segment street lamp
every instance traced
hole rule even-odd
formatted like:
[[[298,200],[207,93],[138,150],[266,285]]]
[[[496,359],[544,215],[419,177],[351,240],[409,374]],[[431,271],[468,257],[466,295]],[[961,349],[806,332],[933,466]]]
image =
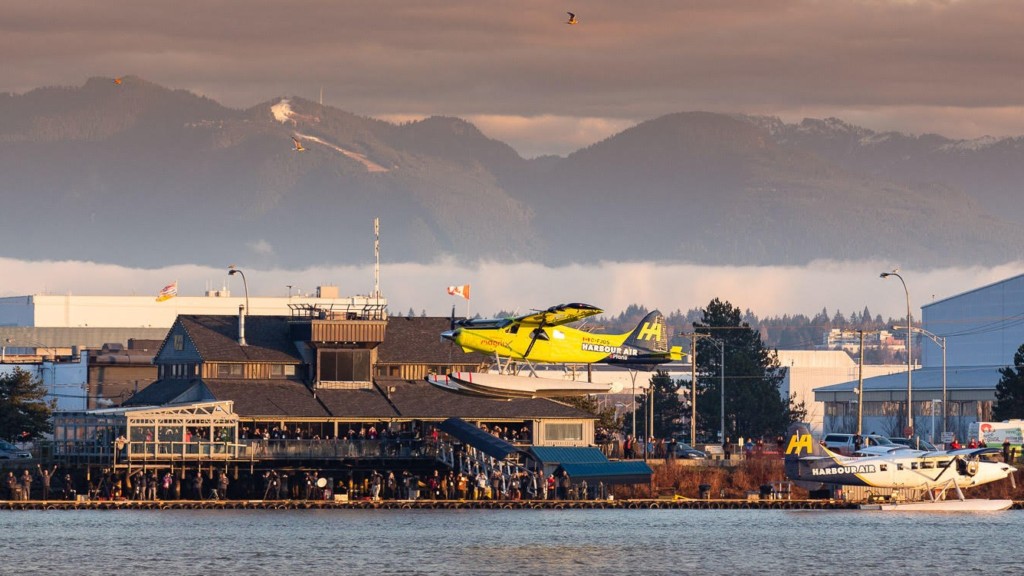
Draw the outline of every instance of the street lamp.
[[[229,265],[229,276],[237,274],[241,275],[243,282],[243,286],[245,295],[246,309],[246,315],[249,311],[249,303],[246,279],[244,273],[234,265]]]
[[[696,394],[697,382],[696,368],[697,366],[697,340],[700,338],[706,338],[713,343],[719,348],[721,356],[721,387],[722,391],[721,406],[721,425],[722,443],[725,440],[724,433],[725,428],[724,423],[724,340],[719,340],[712,338],[710,334],[695,333],[685,334],[690,337],[691,347],[691,378],[690,382],[691,404],[691,417],[690,421],[691,425],[690,436],[692,446],[696,447],[697,443],[696,438],[696,427],[697,413],[696,404],[697,398]]]
[[[884,279],[891,276],[898,277],[905,290],[907,309],[907,331],[908,331],[906,343],[907,353],[907,423],[906,436],[910,438],[913,434],[912,401],[912,342],[913,332],[911,311],[909,293],[905,282],[901,275],[895,270],[892,272],[884,272],[880,274],[880,278]]]
[[[947,392],[947,376],[946,353],[946,337],[937,335],[929,331],[919,327],[912,327],[912,332],[919,333],[927,337],[942,349],[942,396],[941,401],[943,408],[943,435],[947,430],[947,412],[946,408]],[[893,330],[902,330],[902,327],[898,328],[893,326]]]
[[[720,439],[723,445],[726,441],[725,430],[725,390],[724,367],[724,357],[725,341],[713,338],[708,338],[708,341],[714,344],[719,349],[720,355],[720,389],[721,393],[720,404]]]
[[[631,405],[632,427],[632,435],[634,444],[637,438],[636,431],[636,405],[635,382],[638,371],[630,369],[629,373],[631,377],[632,384],[631,389]]]

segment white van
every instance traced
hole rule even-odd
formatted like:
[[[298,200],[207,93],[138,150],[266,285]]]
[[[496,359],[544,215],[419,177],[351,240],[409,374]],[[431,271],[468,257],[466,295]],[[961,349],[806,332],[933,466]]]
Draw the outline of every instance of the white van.
[[[1004,441],[1008,439],[1012,447],[1020,447],[1024,441],[1024,420],[1017,419],[1000,422],[975,422],[971,424],[971,436],[977,439],[981,446],[996,448],[1001,448]]]
[[[828,433],[823,439],[824,446],[832,451],[848,456],[853,455],[855,449],[854,440],[855,434],[839,433]],[[883,436],[871,434],[862,435],[861,449],[872,446],[891,446],[896,449],[898,447],[887,438]]]

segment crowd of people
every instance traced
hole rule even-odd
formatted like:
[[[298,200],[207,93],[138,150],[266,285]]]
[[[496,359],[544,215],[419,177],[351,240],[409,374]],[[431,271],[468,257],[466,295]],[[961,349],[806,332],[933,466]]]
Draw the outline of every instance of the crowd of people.
[[[54,479],[57,467],[46,469],[37,464],[35,473],[26,468],[21,475],[17,475],[12,471],[8,471],[6,479],[7,496],[9,500],[25,500],[38,499],[47,500],[54,496],[58,496],[65,499],[74,499],[76,495],[75,487],[70,474],[66,474],[63,481],[60,485],[55,484]]]
[[[589,485],[586,481],[574,482],[565,471],[547,475],[543,470],[507,469],[496,468],[488,473],[482,470],[474,473],[434,470],[432,474],[418,475],[409,470],[374,472],[356,479],[350,477],[336,480],[319,471],[268,470],[235,482],[223,471],[175,473],[170,470],[140,469],[130,472],[106,470],[82,486],[82,494],[93,500],[209,500],[249,498],[271,500],[326,500],[343,493],[349,499],[394,500],[555,500],[602,498],[606,496],[604,483]],[[59,484],[54,481],[56,470],[37,467],[36,474],[26,469],[22,475],[7,472],[7,495],[10,500],[51,499],[75,500],[79,492],[79,484],[67,473]]]

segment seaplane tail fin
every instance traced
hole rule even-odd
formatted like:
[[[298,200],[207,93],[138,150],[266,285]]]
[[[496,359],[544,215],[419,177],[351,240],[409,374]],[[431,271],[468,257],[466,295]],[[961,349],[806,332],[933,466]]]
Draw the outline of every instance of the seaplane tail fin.
[[[784,455],[787,462],[795,461],[807,457],[815,456],[819,457],[827,455],[823,447],[814,440],[807,424],[800,422],[796,422],[791,424],[788,430],[787,439]]]
[[[819,482],[812,481],[811,470],[816,464],[815,460],[807,461],[803,459],[828,456],[824,448],[815,441],[806,423],[797,422],[790,425],[786,438],[784,457],[784,466],[786,475],[798,485],[810,490],[820,489],[823,485]]]
[[[643,318],[625,341],[624,345],[633,347],[651,353],[669,354],[668,335],[663,315],[656,309]]]

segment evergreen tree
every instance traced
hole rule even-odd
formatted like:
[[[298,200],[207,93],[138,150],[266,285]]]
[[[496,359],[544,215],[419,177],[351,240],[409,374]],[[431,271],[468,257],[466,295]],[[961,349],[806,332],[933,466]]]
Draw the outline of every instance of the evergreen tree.
[[[559,401],[590,413],[599,419],[596,426],[605,430],[620,430],[623,423],[621,417],[616,418],[616,408],[612,405],[603,405],[598,402],[595,396],[585,395],[587,396],[576,396],[561,398],[558,399]]]
[[[1014,355],[1014,366],[1001,368],[999,371],[1002,376],[996,387],[996,401],[993,407],[993,419],[999,421],[1013,419],[1024,418],[1024,345],[1021,345]]]
[[[792,405],[792,399],[781,398],[780,387],[785,375],[785,369],[780,366],[776,351],[765,348],[759,333],[741,321],[740,309],[716,298],[704,309],[702,322],[694,322],[695,333],[709,336],[697,338],[697,393],[698,427],[709,437],[715,437],[720,425],[722,354],[718,347],[724,344],[725,408],[725,436],[734,441],[740,437],[775,436],[784,432],[788,424],[806,413],[801,407]]]
[[[53,408],[52,404],[45,401],[47,390],[41,379],[34,379],[29,372],[16,368],[12,373],[0,375],[0,438],[12,441],[21,441],[38,438],[52,431],[52,425],[49,419]]]
[[[666,372],[659,370],[650,377],[650,384],[654,397],[654,417],[653,438],[667,438],[673,433],[679,430],[680,421],[683,405],[678,393],[683,381],[673,380]],[[648,406],[649,395],[638,395],[636,399],[637,405],[637,435],[647,437],[649,419]]]

